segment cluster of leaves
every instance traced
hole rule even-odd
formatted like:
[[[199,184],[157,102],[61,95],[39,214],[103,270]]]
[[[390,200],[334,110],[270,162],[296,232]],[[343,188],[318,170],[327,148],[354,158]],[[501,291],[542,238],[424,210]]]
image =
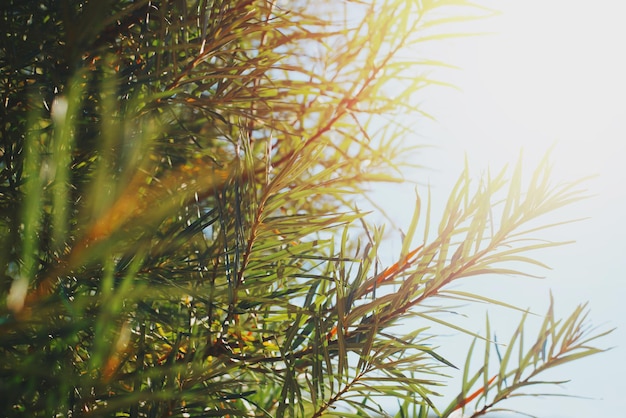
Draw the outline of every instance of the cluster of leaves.
[[[520,163],[507,181],[507,170],[473,188],[466,169],[451,196],[438,228],[431,227],[430,207],[423,216],[420,198],[397,262],[383,269],[377,257],[383,230],[371,227],[352,201],[372,182],[401,181],[400,159],[415,149],[404,142],[411,130],[393,117],[399,112],[416,111],[414,95],[435,81],[415,72],[423,66],[440,64],[405,54],[418,43],[451,36],[440,29],[449,23],[476,17],[476,13],[459,17],[457,7],[483,12],[467,1],[291,2],[287,5],[267,0],[130,0],[7,2],[1,6],[0,91],[2,95],[0,153],[0,274],[0,392],[5,416],[337,416],[386,414],[377,397],[400,398],[402,414],[425,416],[432,410],[443,417],[467,403],[469,389],[484,375],[483,414],[547,368],[600,351],[586,345],[580,309],[561,327],[550,315],[534,348],[522,355],[521,326],[505,353],[496,379],[489,379],[486,366],[471,376],[467,368],[462,394],[441,414],[431,400],[451,363],[438,354],[426,331],[430,321],[440,322],[437,298],[498,302],[448,288],[450,282],[479,274],[513,274],[498,262],[536,262],[522,253],[556,244],[527,241],[537,228],[523,229],[537,217],[582,197],[575,183],[550,187],[546,160],[524,190]],[[399,336],[392,325],[411,316],[421,327]],[[512,348],[519,341],[519,363],[510,369]],[[419,220],[425,220],[423,241],[414,244]]]

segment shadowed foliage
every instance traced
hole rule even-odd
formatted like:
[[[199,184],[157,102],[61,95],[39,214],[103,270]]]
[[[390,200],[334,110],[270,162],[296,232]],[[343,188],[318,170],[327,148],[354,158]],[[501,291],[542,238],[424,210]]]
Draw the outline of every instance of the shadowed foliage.
[[[586,328],[584,306],[561,322],[550,312],[530,349],[523,344],[524,319],[499,358],[499,370],[489,370],[491,333],[479,337],[485,344],[484,366],[472,372],[468,358],[460,395],[439,411],[437,393],[453,364],[438,353],[436,339],[426,332],[432,321],[469,333],[444,317],[448,299],[501,303],[447,286],[452,282],[486,274],[525,274],[509,263],[543,265],[525,253],[560,244],[531,239],[545,227],[536,218],[584,197],[578,183],[551,185],[547,158],[525,184],[521,164],[476,182],[465,167],[436,226],[428,202],[417,196],[414,216],[396,261],[385,267],[376,255],[384,235],[353,202],[377,182],[400,182],[418,147],[403,115],[428,116],[416,103],[422,88],[442,82],[427,77],[431,68],[446,65],[417,55],[418,45],[460,35],[454,25],[489,15],[490,11],[465,0],[424,1],[112,0],[86,1],[5,1],[0,5],[0,92],[2,96],[0,136],[0,392],[2,416],[97,416],[162,417],[259,416],[294,417],[390,415],[381,403],[394,397],[402,416],[448,415],[475,400],[479,416],[530,384],[546,369],[602,351],[587,344],[603,334]],[[402,334],[393,326],[404,318],[414,318],[415,330]]]

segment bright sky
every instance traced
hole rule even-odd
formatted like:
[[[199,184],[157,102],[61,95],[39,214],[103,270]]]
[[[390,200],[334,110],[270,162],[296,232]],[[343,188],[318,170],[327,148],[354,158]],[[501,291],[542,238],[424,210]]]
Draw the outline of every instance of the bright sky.
[[[499,298],[544,312],[548,304],[548,291],[553,290],[558,314],[565,315],[579,303],[590,301],[592,325],[619,328],[600,343],[604,346],[619,346],[611,351],[573,363],[550,377],[570,380],[558,393],[585,396],[593,399],[552,398],[542,399],[527,398],[511,405],[542,418],[612,417],[624,410],[623,377],[626,373],[626,282],[624,276],[626,269],[626,224],[621,218],[626,212],[626,165],[621,162],[626,156],[626,28],[626,2],[622,0],[579,1],[575,0],[494,0],[487,2],[504,13],[500,17],[471,26],[480,30],[498,32],[489,36],[445,42],[436,45],[437,58],[461,66],[461,71],[440,73],[440,78],[456,84],[462,92],[434,87],[422,101],[424,109],[438,118],[436,123],[426,123],[419,129],[420,139],[441,148],[420,154],[417,160],[438,170],[426,173],[436,199],[445,200],[451,184],[461,171],[464,151],[468,154],[470,166],[478,172],[488,167],[497,168],[516,160],[520,147],[524,149],[529,172],[549,146],[556,142],[553,158],[556,165],[555,180],[576,178],[596,173],[599,177],[587,183],[593,198],[556,213],[556,219],[590,217],[585,221],[555,230],[554,240],[574,240],[578,243],[534,255],[554,269],[542,272],[547,278],[541,281],[505,278],[478,279],[473,290],[484,289]],[[396,190],[380,195],[399,225],[408,225],[412,208],[405,200],[413,192],[409,186],[402,195],[402,202],[395,200]],[[506,329],[517,323],[517,315],[508,316],[497,310],[494,326]],[[478,328],[484,321],[484,306],[476,309]],[[461,364],[465,351],[449,352]]]

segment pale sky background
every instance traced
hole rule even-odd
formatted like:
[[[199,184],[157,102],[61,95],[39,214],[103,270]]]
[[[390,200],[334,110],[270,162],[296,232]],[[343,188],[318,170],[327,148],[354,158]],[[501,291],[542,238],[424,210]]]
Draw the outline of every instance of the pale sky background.
[[[504,404],[543,418],[625,417],[626,333],[626,222],[622,219],[626,211],[626,106],[626,0],[580,0],[480,0],[479,4],[488,4],[504,13],[498,17],[472,24],[472,29],[497,32],[488,36],[445,41],[430,45],[435,57],[462,67],[459,71],[435,70],[432,75],[458,86],[462,91],[436,87],[421,96],[421,106],[438,120],[416,123],[419,142],[438,146],[417,156],[415,161],[430,166],[435,170],[417,172],[420,182],[430,183],[435,205],[442,204],[461,170],[465,152],[474,173],[484,172],[489,167],[497,169],[517,159],[519,149],[523,147],[529,171],[554,141],[555,181],[573,179],[596,173],[598,177],[586,184],[593,197],[552,215],[554,220],[589,217],[590,219],[553,230],[549,236],[555,240],[577,240],[573,244],[532,254],[553,268],[542,272],[543,280],[503,277],[478,278],[466,287],[542,313],[547,309],[550,289],[554,295],[557,315],[565,316],[580,303],[589,301],[591,325],[605,329],[617,327],[616,331],[598,342],[603,347],[615,347],[609,352],[590,357],[557,369],[551,378],[572,380],[568,384],[551,389],[556,393],[583,396],[590,399],[554,397],[540,399],[528,398]],[[398,225],[408,226],[412,214],[413,186],[387,187],[376,194]],[[489,308],[493,327],[506,339],[519,319],[518,315]],[[478,331],[483,327],[486,305],[464,310],[469,316],[463,324]],[[456,363],[463,364],[467,347],[451,336],[444,352]],[[388,250],[399,253],[399,241]]]

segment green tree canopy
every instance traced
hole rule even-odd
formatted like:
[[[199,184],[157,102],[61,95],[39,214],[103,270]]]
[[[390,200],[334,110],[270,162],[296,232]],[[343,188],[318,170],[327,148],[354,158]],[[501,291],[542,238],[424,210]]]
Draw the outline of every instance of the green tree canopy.
[[[401,416],[447,415],[473,401],[481,415],[526,386],[542,382],[537,376],[546,369],[601,351],[587,343],[603,334],[586,329],[584,305],[563,320],[554,319],[551,306],[539,334],[524,338],[524,318],[493,369],[491,335],[474,336],[484,342],[484,365],[475,370],[467,360],[460,395],[443,408],[437,394],[453,364],[438,353],[436,340],[426,330],[434,321],[469,334],[444,316],[447,300],[499,302],[448,287],[451,282],[485,274],[525,274],[506,266],[510,262],[542,265],[525,252],[558,244],[531,239],[543,227],[535,219],[584,196],[577,183],[551,186],[548,160],[543,161],[528,184],[522,183],[522,164],[475,182],[464,169],[443,213],[434,215],[425,196],[415,198],[415,213],[395,262],[385,267],[376,255],[384,235],[352,201],[374,182],[402,182],[402,168],[419,144],[407,139],[415,132],[399,115],[426,113],[414,104],[422,88],[441,83],[426,76],[430,67],[445,65],[414,54],[416,44],[456,36],[454,24],[491,13],[468,1],[355,1],[184,0],[8,1],[0,5],[1,39],[0,236],[2,240],[0,294],[0,390],[3,416],[204,416],[388,416],[379,399],[397,398]],[[417,328],[401,335],[394,326],[403,318],[413,318]],[[425,234],[417,238],[418,222]]]

